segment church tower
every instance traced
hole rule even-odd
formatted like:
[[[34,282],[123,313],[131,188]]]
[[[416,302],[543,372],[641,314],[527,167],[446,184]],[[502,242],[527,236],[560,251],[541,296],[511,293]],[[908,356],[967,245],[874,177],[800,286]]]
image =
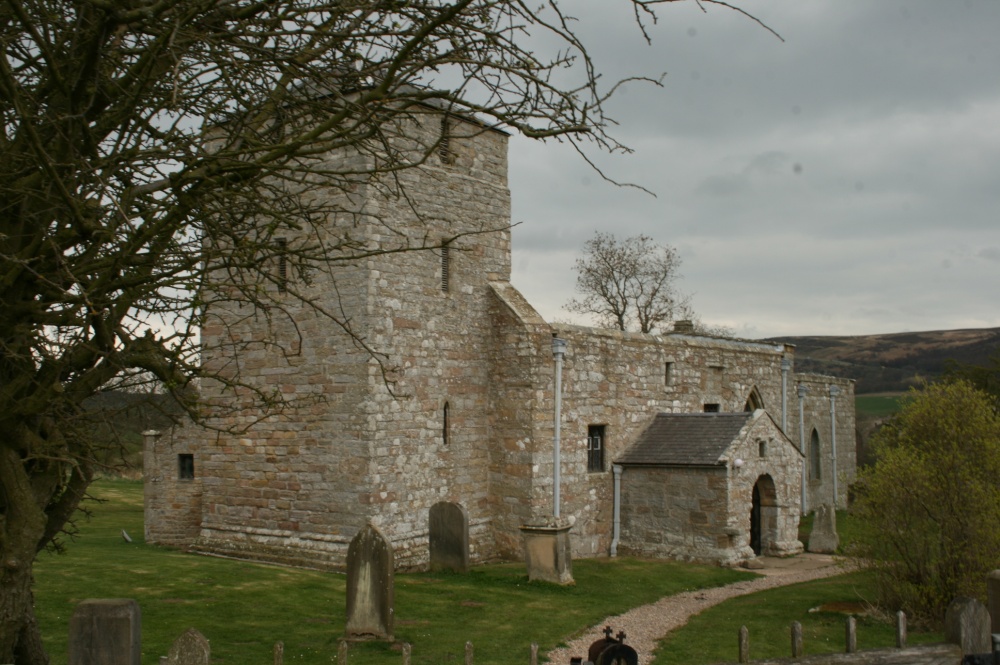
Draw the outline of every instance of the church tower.
[[[190,426],[146,440],[146,540],[225,555],[316,566],[341,566],[350,540],[370,520],[393,542],[397,564],[404,568],[427,561],[427,510],[440,500],[461,503],[469,515],[473,558],[490,558],[488,480],[489,282],[510,280],[510,199],[507,183],[507,134],[429,107],[409,119],[408,134],[414,146],[434,148],[421,166],[369,179],[350,194],[351,214],[335,215],[316,228],[331,244],[347,236],[375,253],[299,284],[282,264],[279,275],[290,283],[268,285],[304,293],[318,308],[304,306],[292,297],[266,312],[231,304],[209,308],[202,331],[203,362],[258,391],[277,391],[296,406],[257,422],[258,414],[234,392],[211,382],[201,388],[215,431]],[[316,309],[335,312],[350,324],[351,336]],[[345,196],[324,191],[321,182],[303,196]],[[278,239],[294,246],[295,237]]]

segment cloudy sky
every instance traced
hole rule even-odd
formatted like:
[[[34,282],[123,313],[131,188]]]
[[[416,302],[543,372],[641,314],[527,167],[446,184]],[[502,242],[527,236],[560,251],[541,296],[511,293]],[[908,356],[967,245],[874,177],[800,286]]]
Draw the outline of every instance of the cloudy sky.
[[[560,5],[580,20],[578,29],[607,77],[667,74],[663,87],[629,85],[610,112],[621,125],[616,135],[636,153],[600,159],[601,167],[616,179],[641,184],[657,196],[607,184],[566,147],[513,138],[510,147],[514,266],[513,282],[548,320],[575,320],[562,306],[575,292],[573,264],[585,240],[599,230],[625,237],[642,233],[677,247],[683,259],[681,289],[692,294],[696,311],[706,323],[726,325],[748,338],[782,335],[843,335],[1000,326],[1000,3],[995,0],[744,0],[740,4],[784,37],[784,42],[736,12],[689,2],[661,7],[651,46],[644,43],[623,1],[567,0]]]

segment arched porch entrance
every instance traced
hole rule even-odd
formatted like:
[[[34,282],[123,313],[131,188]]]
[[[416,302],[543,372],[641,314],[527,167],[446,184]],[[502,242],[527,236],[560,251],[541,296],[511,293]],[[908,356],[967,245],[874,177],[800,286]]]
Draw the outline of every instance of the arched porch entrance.
[[[777,512],[778,508],[775,485],[770,475],[765,474],[758,478],[753,488],[750,521],[750,546],[756,556],[767,552],[775,541],[777,533]]]

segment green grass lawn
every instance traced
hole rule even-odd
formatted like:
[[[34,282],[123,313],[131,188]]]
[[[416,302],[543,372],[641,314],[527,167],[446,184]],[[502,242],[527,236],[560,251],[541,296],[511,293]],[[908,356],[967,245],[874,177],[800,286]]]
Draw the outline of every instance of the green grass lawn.
[[[80,524],[80,534],[63,555],[43,553],[36,564],[36,610],[52,663],[66,662],[68,622],[76,603],[89,598],[135,598],[140,604],[143,621],[143,664],[156,665],[174,640],[189,627],[196,627],[211,641],[213,662],[246,665],[271,663],[274,642],[285,642],[285,663],[334,663],[345,620],[345,577],[339,574],[284,568],[187,554],[143,543],[142,484],[134,481],[100,481],[92,492],[106,502],[90,506],[95,517]],[[618,558],[573,561],[575,585],[567,587],[528,582],[523,564],[477,566],[468,574],[398,574],[395,579],[396,601],[395,644],[373,642],[350,645],[350,665],[398,665],[401,642],[411,642],[413,665],[446,665],[463,663],[465,641],[474,643],[476,665],[525,664],[531,642],[538,642],[542,654],[606,617],[681,591],[723,585],[753,576],[748,572],[706,566]],[[761,601],[775,609],[768,631],[800,617],[804,605],[819,604],[822,598],[845,595],[824,585],[799,599],[799,591]],[[737,625],[721,636],[714,622],[708,639],[735,645]],[[704,663],[719,659],[710,658],[668,662]],[[120,534],[124,528],[134,541],[127,544]],[[745,617],[747,609],[732,611]]]
[[[80,534],[63,555],[43,554],[36,564],[36,609],[53,663],[65,662],[68,620],[77,602],[89,598],[135,598],[143,614],[143,663],[155,665],[175,638],[189,627],[197,627],[212,643],[213,662],[246,665],[270,662],[273,644],[284,641],[286,663],[329,663],[335,655],[345,622],[345,577],[338,574],[275,567],[187,554],[142,543],[142,483],[130,481],[101,481],[92,491],[107,502],[92,506],[94,518],[80,524]],[[574,561],[575,587],[528,582],[523,564],[478,566],[468,574],[397,574],[395,638],[412,644],[414,664],[462,663],[465,641],[474,642],[477,664],[525,663],[531,642],[539,643],[542,653],[602,618],[680,591],[721,585],[750,577],[749,573],[712,567],[617,558]],[[375,642],[351,646],[351,665],[400,663],[399,646]],[[127,544],[120,534],[124,528],[134,541]]]
[[[793,621],[801,622],[803,629],[803,644],[806,655],[843,652],[845,645],[845,622],[849,615],[857,616],[857,648],[864,649],[895,646],[895,630],[892,618],[865,614],[873,597],[870,575],[856,572],[816,581],[774,589],[729,600],[692,617],[688,624],[661,640],[652,665],[681,665],[738,662],[738,629],[745,624],[750,635],[750,659],[788,658],[790,654],[790,626]],[[907,644],[940,642],[944,637],[939,633],[916,632],[910,629]]]
[[[869,394],[857,395],[855,398],[855,405],[856,415],[859,417],[867,416],[882,417],[897,413],[900,409],[903,401],[908,397],[908,393],[896,393],[892,394]]]

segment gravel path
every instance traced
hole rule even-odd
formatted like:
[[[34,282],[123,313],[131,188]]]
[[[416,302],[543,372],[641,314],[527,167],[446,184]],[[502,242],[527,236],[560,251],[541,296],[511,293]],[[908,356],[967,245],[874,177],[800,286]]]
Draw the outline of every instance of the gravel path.
[[[845,572],[845,568],[830,556],[814,554],[803,554],[789,559],[763,559],[765,568],[757,571],[761,577],[724,586],[667,596],[654,603],[638,607],[618,616],[608,617],[571,641],[568,647],[554,650],[547,655],[553,665],[567,665],[573,655],[586,659],[590,644],[604,637],[604,626],[611,626],[615,633],[625,631],[625,642],[637,651],[640,663],[649,663],[658,640],[670,632],[686,624],[689,618],[705,609],[731,598],[781,586],[828,577]]]

